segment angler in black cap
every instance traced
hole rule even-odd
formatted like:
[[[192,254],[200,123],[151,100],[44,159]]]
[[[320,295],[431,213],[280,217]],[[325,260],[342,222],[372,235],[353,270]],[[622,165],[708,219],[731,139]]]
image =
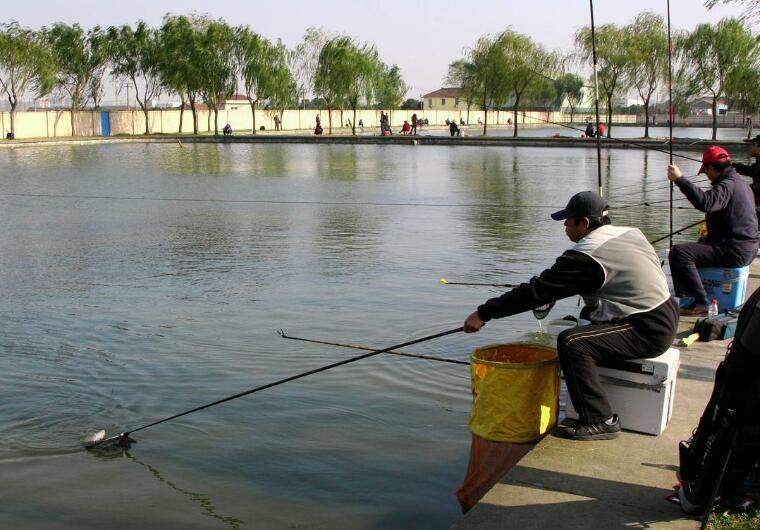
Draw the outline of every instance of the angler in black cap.
[[[559,427],[560,434],[571,439],[584,440],[610,439],[616,437],[620,430],[620,422],[610,405],[600,382],[595,362],[657,357],[669,348],[676,334],[678,319],[678,309],[669,292],[666,279],[654,250],[640,230],[630,227],[618,227],[610,224],[604,199],[590,190],[573,195],[565,208],[550,215],[554,220],[564,220],[565,232],[574,245],[559,257],[552,267],[499,297],[488,300],[467,317],[464,326],[466,332],[476,332],[489,320],[521,313],[570,296],[581,295],[585,303],[580,316],[592,324],[564,330],[559,336],[557,347],[570,398],[580,417],[575,424]]]
[[[753,192],[758,220],[760,224],[760,134],[753,138],[744,141],[750,143],[750,156],[755,157],[755,163],[751,165],[746,164],[734,163],[732,165],[740,175],[748,176],[752,178],[751,188]]]

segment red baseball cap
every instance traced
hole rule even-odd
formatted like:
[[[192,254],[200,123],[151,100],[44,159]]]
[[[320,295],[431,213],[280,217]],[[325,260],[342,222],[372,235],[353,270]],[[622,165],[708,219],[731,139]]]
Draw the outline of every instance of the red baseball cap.
[[[705,172],[705,165],[721,162],[730,162],[731,160],[730,154],[724,148],[717,146],[711,146],[703,152],[702,159],[702,165],[697,173],[700,174]]]

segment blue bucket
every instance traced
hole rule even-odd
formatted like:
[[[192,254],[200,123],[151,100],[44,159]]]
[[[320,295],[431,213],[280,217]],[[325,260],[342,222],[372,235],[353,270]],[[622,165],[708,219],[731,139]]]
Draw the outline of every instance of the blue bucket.
[[[698,271],[705,289],[707,293],[708,303],[715,298],[718,302],[718,306],[720,311],[736,308],[744,303],[746,292],[749,273],[749,266],[738,268],[699,268]]]

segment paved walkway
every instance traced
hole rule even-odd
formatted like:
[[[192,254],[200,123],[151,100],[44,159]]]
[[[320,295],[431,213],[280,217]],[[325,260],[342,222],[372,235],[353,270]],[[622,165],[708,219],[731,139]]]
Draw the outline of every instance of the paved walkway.
[[[673,415],[671,421],[663,434],[658,437],[626,432],[614,440],[590,442],[576,442],[551,435],[546,437],[485,495],[477,505],[451,528],[458,530],[559,528],[566,530],[595,528],[607,530],[629,528],[666,529],[696,529],[701,525],[699,520],[685,516],[678,506],[664,500],[677,482],[678,444],[680,440],[688,439],[695,428],[712,391],[715,369],[724,356],[729,340],[724,341],[696,342],[689,348],[679,347],[681,353]],[[760,287],[760,260],[756,260],[751,267],[748,294]],[[689,334],[695,318],[681,318],[679,338]]]

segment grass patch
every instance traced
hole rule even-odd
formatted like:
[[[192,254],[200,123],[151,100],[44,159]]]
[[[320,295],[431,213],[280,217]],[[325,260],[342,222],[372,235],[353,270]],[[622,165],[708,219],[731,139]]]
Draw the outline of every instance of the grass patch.
[[[755,511],[744,514],[715,514],[711,517],[710,522],[707,528],[710,530],[755,530],[760,528],[760,515]]]

